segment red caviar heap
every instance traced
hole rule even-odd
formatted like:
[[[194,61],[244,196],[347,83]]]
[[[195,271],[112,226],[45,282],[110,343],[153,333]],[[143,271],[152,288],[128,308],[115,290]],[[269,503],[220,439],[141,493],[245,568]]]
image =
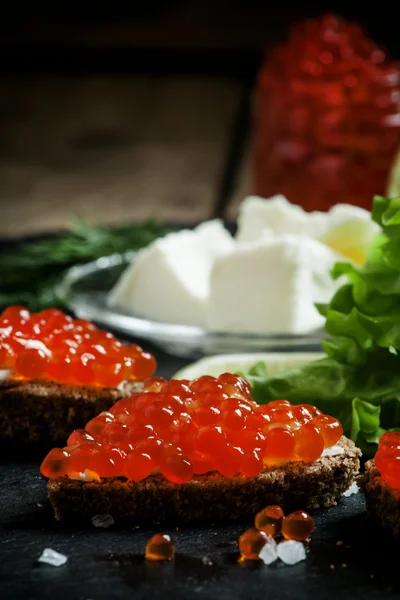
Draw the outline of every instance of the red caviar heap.
[[[82,319],[73,319],[57,309],[50,309],[37,313],[32,313],[20,306],[10,306],[0,316],[0,369],[11,369],[13,377],[21,379],[46,379],[70,385],[86,385],[116,388],[124,380],[145,380],[155,372],[156,362],[152,355],[145,352],[137,345],[122,345],[112,334],[98,329],[91,323]]]
[[[380,472],[384,480],[393,488],[400,489],[400,432],[386,432],[380,439],[377,452],[375,456],[375,465]]]
[[[181,484],[200,474],[216,471],[228,477],[240,474],[251,477],[257,476],[266,465],[275,465],[294,460],[312,462],[320,457],[325,447],[333,446],[343,434],[342,427],[336,419],[322,414],[315,406],[305,405],[292,406],[287,400],[279,400],[260,406],[250,397],[250,387],[246,380],[233,374],[224,374],[216,378],[204,376],[191,382],[187,380],[166,381],[162,378],[154,378],[145,382],[143,391],[117,402],[112,408],[89,421],[85,430],[76,430],[69,437],[66,449],[54,448],[41,465],[42,474],[50,478],[66,475],[73,477],[88,470],[100,477],[124,476],[130,480],[139,481],[159,470],[166,479]]]

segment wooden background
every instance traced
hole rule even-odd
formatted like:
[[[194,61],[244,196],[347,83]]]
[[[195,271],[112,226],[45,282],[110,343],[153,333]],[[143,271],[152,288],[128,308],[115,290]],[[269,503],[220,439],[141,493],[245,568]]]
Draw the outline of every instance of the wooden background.
[[[375,38],[399,54],[399,37],[389,8],[376,12],[375,6],[364,6],[362,11],[348,3],[275,4],[253,0],[239,2],[187,2],[150,0],[145,3],[132,2],[129,9],[98,5],[96,11],[81,3],[32,3],[27,7],[18,2],[0,6],[0,238],[56,230],[65,226],[70,216],[76,214],[99,223],[116,223],[156,217],[162,220],[189,223],[221,213],[234,219],[239,201],[251,190],[251,164],[249,118],[255,74],[265,49],[284,37],[290,23],[297,19],[335,9],[346,16],[364,20]]]

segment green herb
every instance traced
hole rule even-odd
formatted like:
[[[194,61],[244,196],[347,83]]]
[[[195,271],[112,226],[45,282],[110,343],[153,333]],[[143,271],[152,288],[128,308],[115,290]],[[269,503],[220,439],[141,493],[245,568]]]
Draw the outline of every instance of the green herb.
[[[346,434],[354,440],[368,456],[374,453],[380,434],[389,429],[400,429],[400,198],[389,199],[377,195],[374,199],[372,218],[383,230],[372,240],[364,268],[357,268],[347,263],[336,264],[331,275],[335,278],[345,275],[347,282],[336,293],[329,304],[317,306],[319,310],[326,318],[325,330],[332,336],[322,343],[327,357],[277,376],[270,376],[258,368],[245,374],[252,386],[253,395],[258,402],[265,403],[274,399],[285,398],[294,403],[311,403],[341,420]]]
[[[47,238],[34,242],[20,245],[11,251],[0,253],[0,310],[11,304],[21,304],[33,311],[61,305],[54,293],[54,287],[59,282],[67,268],[96,259],[102,256],[136,250],[146,246],[157,238],[169,232],[168,228],[153,221],[138,225],[130,225],[110,228],[90,225],[79,220],[74,220],[69,230],[54,238]]]

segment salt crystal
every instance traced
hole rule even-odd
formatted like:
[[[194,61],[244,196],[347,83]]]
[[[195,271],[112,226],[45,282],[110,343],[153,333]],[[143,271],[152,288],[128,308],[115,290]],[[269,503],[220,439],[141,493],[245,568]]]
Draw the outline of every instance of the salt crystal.
[[[273,538],[269,538],[267,542],[263,547],[259,554],[259,559],[261,559],[264,563],[268,565],[274,562],[278,559],[278,555],[277,544]]]
[[[106,528],[107,528],[114,524],[114,520],[112,516],[109,514],[104,514],[102,515],[97,515],[92,518],[92,522],[95,527]]]
[[[344,497],[348,497],[359,492],[359,488],[356,482],[354,481],[351,485],[343,494]]]
[[[57,567],[64,565],[68,561],[68,557],[50,548],[46,548],[42,553],[42,555],[38,558],[38,562],[45,563]]]
[[[278,545],[277,552],[278,556],[284,563],[289,565],[293,565],[303,560],[305,560],[306,556],[306,552],[304,546],[301,542],[293,540],[290,540],[282,542]]]

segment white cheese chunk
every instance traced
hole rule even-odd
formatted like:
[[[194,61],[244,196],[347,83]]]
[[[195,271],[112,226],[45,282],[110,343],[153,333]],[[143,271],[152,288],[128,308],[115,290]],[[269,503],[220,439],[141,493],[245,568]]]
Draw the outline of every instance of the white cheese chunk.
[[[219,220],[204,223],[192,231],[186,230],[170,234],[156,241],[145,249],[139,252],[133,264],[128,267],[109,295],[109,305],[118,307],[139,316],[167,323],[204,326],[206,309],[209,295],[210,274],[215,259],[233,250],[235,242]]]
[[[282,235],[268,239],[240,245],[232,252],[216,260],[211,276],[210,297],[206,325],[212,331],[260,334],[277,333],[291,333],[298,334],[310,332],[323,325],[324,320],[314,306],[314,302],[325,302],[329,300],[338,284],[331,279],[330,270],[339,257],[336,253],[318,241],[293,235]]]
[[[268,199],[255,196],[247,197],[239,206],[238,225],[236,239],[239,244],[263,239],[275,234],[290,234],[303,235],[316,238],[326,230],[327,213],[318,212],[308,213],[299,206],[292,204],[281,194]]]
[[[268,199],[252,196],[245,199],[239,207],[238,228],[236,238],[238,243],[244,243],[257,240],[267,239],[271,236],[288,233],[317,239],[357,263],[365,260],[366,250],[372,238],[379,230],[378,225],[372,221],[370,212],[362,208],[346,204],[339,204],[334,206],[327,212],[314,211],[306,212],[299,206],[291,204],[284,196],[278,195]]]

